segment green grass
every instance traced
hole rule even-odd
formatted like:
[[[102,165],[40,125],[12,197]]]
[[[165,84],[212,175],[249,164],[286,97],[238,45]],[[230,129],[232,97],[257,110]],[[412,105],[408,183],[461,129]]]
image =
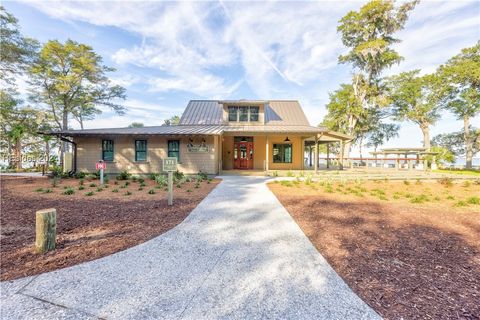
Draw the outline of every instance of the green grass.
[[[421,195],[415,196],[412,198],[411,198],[410,202],[412,203],[416,203],[418,204],[426,202],[430,201],[429,200],[429,199],[426,195],[422,194]]]
[[[83,190],[86,188],[82,185],[81,184],[78,188],[78,190]]]
[[[91,187],[96,187],[96,184],[94,183],[92,183],[88,186]]]
[[[99,187],[95,190],[98,192],[104,191],[103,190],[103,188],[101,187]]]
[[[132,192],[128,191],[126,192],[124,192],[126,193],[123,195],[128,196],[132,195]]]
[[[37,192],[42,192],[45,190],[42,188],[38,188],[34,191]]]
[[[443,173],[447,173],[463,175],[467,175],[480,176],[480,170],[474,170],[458,169],[454,170],[444,169],[440,169],[438,170],[433,170],[433,172]]]
[[[290,187],[294,186],[293,185],[291,181],[283,180],[279,183],[283,186]]]
[[[476,196],[471,196],[473,197],[468,198],[466,202],[469,204],[479,205],[480,203],[480,198]]]
[[[114,193],[118,193],[120,191],[116,188],[115,188],[111,191]]]
[[[458,201],[457,204],[456,202],[454,206],[457,207],[463,207],[468,206],[468,203],[464,201],[460,200],[462,201]]]

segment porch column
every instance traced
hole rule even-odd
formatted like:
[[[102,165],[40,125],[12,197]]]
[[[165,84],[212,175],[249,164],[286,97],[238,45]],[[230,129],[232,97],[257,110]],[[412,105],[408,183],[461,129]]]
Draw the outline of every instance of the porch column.
[[[315,159],[314,160],[314,171],[316,175],[318,172],[318,160],[319,156],[318,143],[318,135],[316,135],[315,138],[315,150],[314,155]]]
[[[219,153],[219,157],[218,162],[219,166],[218,171],[220,176],[221,175],[223,170],[223,135],[220,135],[218,144],[219,143],[218,147]]]
[[[309,167],[312,167],[312,147],[310,144],[309,149]]]
[[[340,151],[339,168],[341,170],[343,170],[344,153],[344,143],[342,139],[340,142]]]
[[[328,170],[330,167],[330,158],[329,160],[330,156],[329,158],[330,154],[330,143],[327,143],[326,145],[327,151],[326,149],[327,154],[326,167]]]
[[[265,169],[268,173],[269,167],[269,138],[267,134],[266,139],[266,160]]]
[[[304,170],[305,164],[305,158],[304,160],[305,154],[305,142],[303,138],[301,138],[301,142],[302,144],[301,148],[302,154],[302,161],[301,166],[302,170]]]

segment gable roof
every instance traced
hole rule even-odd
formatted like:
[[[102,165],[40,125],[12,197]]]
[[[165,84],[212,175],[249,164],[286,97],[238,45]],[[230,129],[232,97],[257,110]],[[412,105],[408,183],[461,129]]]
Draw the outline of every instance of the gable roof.
[[[264,104],[265,108],[265,126],[272,126],[281,125],[310,126],[310,125],[298,101],[294,100],[265,100],[251,101],[245,100],[231,101],[209,100],[191,100],[188,104],[180,120],[180,125],[212,125],[227,124],[223,119],[223,112],[222,108],[223,104],[235,105],[236,104],[246,105],[250,104]]]

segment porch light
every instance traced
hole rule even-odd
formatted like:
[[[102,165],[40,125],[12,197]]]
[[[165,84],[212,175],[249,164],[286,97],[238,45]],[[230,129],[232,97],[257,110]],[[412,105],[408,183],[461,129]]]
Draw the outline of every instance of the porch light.
[[[241,142],[247,142],[247,141],[246,137],[242,137]]]
[[[289,140],[288,135],[284,141],[285,142],[290,142],[290,138]]]

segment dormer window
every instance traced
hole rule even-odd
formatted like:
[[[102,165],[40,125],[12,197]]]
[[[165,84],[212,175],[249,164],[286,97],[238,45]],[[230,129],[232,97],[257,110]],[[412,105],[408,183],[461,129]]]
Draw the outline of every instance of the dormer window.
[[[255,122],[259,121],[259,107],[257,106],[228,106],[228,121],[233,122]]]

